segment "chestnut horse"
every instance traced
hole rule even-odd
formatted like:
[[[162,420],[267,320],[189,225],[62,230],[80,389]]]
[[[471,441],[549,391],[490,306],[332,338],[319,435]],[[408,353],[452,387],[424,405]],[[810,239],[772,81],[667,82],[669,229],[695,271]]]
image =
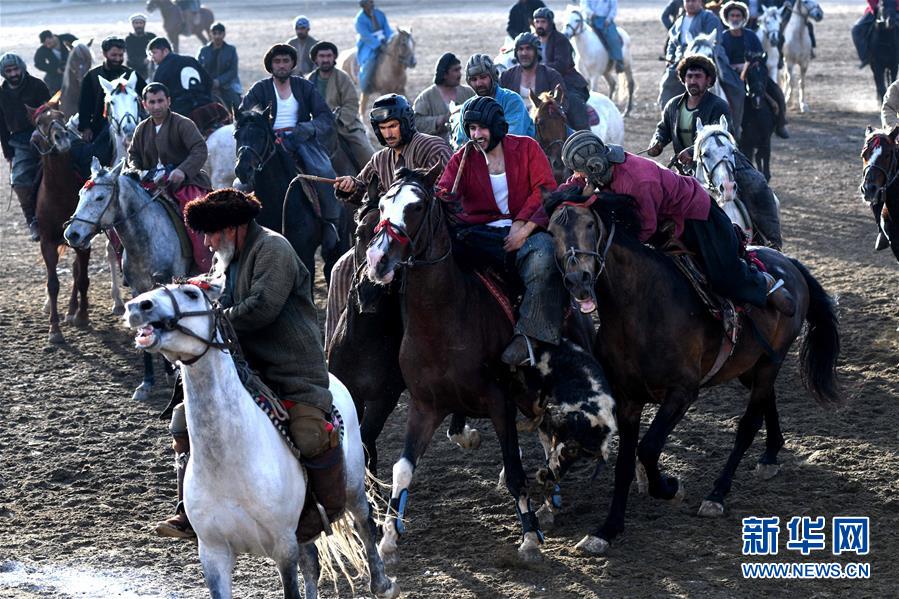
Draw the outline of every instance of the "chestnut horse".
[[[895,125],[891,130],[867,128],[865,140],[861,155],[864,167],[862,183],[860,189],[864,199],[872,209],[879,231],[889,243],[894,256],[899,260],[899,180],[899,141],[899,125]]]
[[[213,12],[205,6],[200,7],[200,25],[191,25],[190,34],[184,33],[184,23],[181,9],[171,0],[148,0],[146,4],[146,10],[151,13],[157,8],[161,11],[163,22],[163,27],[175,53],[179,53],[179,35],[196,36],[204,46],[211,37],[210,29],[215,20]]]

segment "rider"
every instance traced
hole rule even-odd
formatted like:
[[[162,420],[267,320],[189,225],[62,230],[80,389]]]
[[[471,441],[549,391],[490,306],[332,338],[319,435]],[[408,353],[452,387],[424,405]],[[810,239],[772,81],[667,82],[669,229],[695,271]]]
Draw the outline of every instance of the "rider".
[[[61,87],[69,50],[52,31],[46,30],[38,34],[41,44],[37,49],[34,56],[34,64],[37,69],[46,73],[43,79],[51,93],[55,94]]]
[[[617,14],[618,0],[579,0],[579,6],[589,17],[589,21],[594,30],[608,51],[610,59],[614,61],[616,72],[623,72],[625,68],[623,58],[623,42],[614,21]]]
[[[536,95],[546,92],[552,92],[558,85],[565,91],[565,86],[561,76],[556,70],[541,63],[542,57],[540,39],[536,34],[529,32],[524,32],[515,39],[514,53],[518,64],[504,71],[500,77],[500,85],[504,88],[518,93],[528,107],[531,103],[530,96],[531,91]],[[565,109],[569,105],[566,92]]]
[[[851,32],[852,38],[861,62],[858,68],[863,68],[869,64],[871,59],[869,44],[871,31],[879,15],[879,6],[882,2],[883,15],[888,27],[899,25],[896,19],[899,12],[899,0],[868,0],[863,16],[853,25]]]
[[[147,17],[143,14],[137,13],[130,16],[130,22],[134,31],[128,34],[125,38],[127,61],[127,66],[138,73],[138,75],[146,79],[148,75],[147,44],[157,36],[154,33],[145,31]]]
[[[333,148],[335,141],[335,119],[330,109],[314,84],[302,77],[290,75],[297,63],[296,49],[286,44],[275,44],[264,55],[264,69],[273,76],[257,81],[250,89],[239,106],[240,111],[271,107],[272,127],[281,146],[293,155],[305,173],[331,179],[336,177],[326,148]],[[315,183],[322,220],[322,251],[326,253],[334,248],[339,241],[338,231],[341,209],[335,198],[333,188],[325,183]]]
[[[559,344],[563,317],[564,289],[555,263],[552,237],[542,229],[549,223],[541,203],[543,190],[553,190],[556,185],[549,162],[538,143],[530,137],[507,134],[508,128],[501,106],[491,97],[478,97],[467,103],[462,114],[463,131],[476,144],[475,148],[466,147],[456,152],[450,160],[437,186],[443,200],[462,205],[458,217],[465,225],[455,232],[459,250],[472,256],[472,262],[488,262],[502,272],[512,271],[518,274],[525,288],[513,339],[501,356],[504,363],[515,366],[533,362],[535,343],[555,345]],[[466,164],[460,163],[467,153]],[[458,174],[459,186],[454,189]]]
[[[175,0],[175,3],[181,11],[183,26],[183,34],[189,36],[195,28],[201,27],[201,20],[200,11],[201,9],[199,0]]]
[[[683,0],[684,12],[674,23],[669,30],[665,57],[668,64],[667,70],[660,83],[659,107],[664,107],[672,97],[681,93],[682,87],[677,75],[677,67],[688,44],[699,34],[720,33],[722,29],[722,23],[716,14],[709,10],[704,9],[701,0]]]
[[[554,69],[560,73],[567,91],[566,96],[569,100],[569,116],[571,128],[582,129],[590,127],[586,106],[590,92],[589,85],[585,78],[576,70],[574,60],[574,50],[568,38],[556,29],[554,22],[554,14],[549,8],[543,7],[533,12],[535,33],[540,37],[543,50],[543,64]],[[584,113],[579,114],[582,108]]]
[[[371,79],[374,73],[379,53],[393,35],[393,31],[390,26],[384,13],[374,7],[374,0],[360,0],[359,4],[361,8],[355,19],[357,58],[359,69],[359,79],[360,89],[364,92],[371,91]]]
[[[620,146],[606,145],[593,132],[581,131],[569,137],[562,150],[563,163],[575,173],[560,189],[579,189],[585,196],[604,191],[633,197],[640,222],[639,241],[646,242],[654,235],[663,221],[671,221],[674,225],[673,236],[699,255],[711,289],[720,295],[740,304],[750,304],[763,308],[769,304],[788,317],[795,313],[795,301],[782,282],[768,273],[755,270],[739,257],[739,242],[731,222],[716,202],[712,201],[696,179],[679,175],[648,159],[625,152]]]
[[[11,184],[20,204],[32,241],[39,241],[40,235],[37,220],[35,216],[36,204],[35,183],[40,161],[40,156],[31,141],[35,128],[28,114],[27,107],[37,108],[50,100],[50,93],[44,82],[28,73],[25,63],[19,55],[12,53],[5,53],[0,58],[0,73],[4,80],[0,88],[0,140],[4,157],[9,163]]]
[[[705,124],[718,123],[723,115],[731,125],[731,115],[727,102],[708,91],[714,85],[716,74],[714,63],[704,56],[692,55],[683,59],[678,66],[678,76],[688,91],[671,99],[665,106],[647,152],[648,156],[659,156],[666,145],[672,143],[678,160],[685,165],[692,166],[694,161],[693,155],[697,118]],[[752,200],[754,223],[777,248],[782,247],[777,202],[764,177],[740,151],[734,150],[735,166],[734,178],[744,198]]]
[[[545,6],[543,0],[519,0],[510,8],[506,31],[509,38],[514,39],[522,33],[530,31],[531,27],[533,23],[532,18],[534,11]]]
[[[290,436],[302,457],[312,494],[332,521],[343,509],[346,497],[345,467],[338,429],[332,423],[332,399],[315,306],[312,297],[310,275],[287,240],[279,234],[256,223],[255,217],[261,209],[260,203],[252,196],[233,189],[221,189],[190,203],[186,209],[185,220],[190,229],[205,233],[205,242],[215,251],[217,266],[226,271],[226,290],[220,300],[225,316],[233,327],[248,363],[288,409]],[[313,519],[300,521],[300,532],[305,537],[322,530],[322,522],[316,515]]]
[[[891,128],[899,122],[899,78],[889,85],[884,96],[881,109],[881,125],[885,128]]]
[[[451,130],[451,123],[450,104],[460,105],[469,98],[476,94],[469,86],[461,84],[462,68],[460,60],[453,53],[444,53],[438,61],[435,70],[434,83],[419,94],[413,104],[417,129],[423,133],[440,136],[448,143]]]
[[[212,79],[204,67],[193,57],[174,53],[168,39],[164,37],[157,37],[148,43],[148,49],[154,62],[157,66],[153,81],[166,85],[171,95],[171,110],[179,114],[190,118],[196,109],[215,103],[212,93]]]
[[[307,76],[314,68],[314,59],[309,55],[312,48],[318,41],[309,35],[309,31],[311,26],[310,21],[307,16],[301,15],[295,18],[295,37],[284,43],[291,45],[296,50],[298,58],[297,65],[291,74],[303,77]]]
[[[171,99],[169,91],[163,83],[153,82],[144,89],[142,95],[144,108],[150,116],[137,125],[128,152],[128,168],[138,171],[152,171],[156,169],[164,169],[170,194],[183,210],[188,202],[207,193],[212,187],[207,173],[202,170],[207,158],[207,149],[205,141],[193,121],[171,110]],[[211,265],[211,256],[201,237],[194,234],[191,238],[194,261],[199,272],[207,272]],[[153,173],[147,178],[154,181],[159,173]]]
[[[466,66],[466,81],[478,95],[467,100],[462,107],[463,114],[467,104],[473,101],[478,97],[491,97],[499,103],[504,113],[504,119],[508,125],[510,133],[514,135],[525,135],[535,137],[535,128],[532,120],[521,97],[518,92],[505,89],[499,85],[496,69],[491,58],[484,54],[475,54],[470,57]],[[468,140],[467,133],[460,127],[456,135],[456,146],[459,147]]]
[[[328,41],[321,41],[312,46],[308,56],[317,67],[307,77],[313,84],[335,115],[339,147],[335,155],[335,170],[344,173],[358,173],[371,157],[374,151],[368,139],[363,125],[359,118],[359,95],[349,75],[335,66],[339,50],[336,45]]]
[[[238,71],[238,55],[235,47],[225,42],[226,31],[225,27],[220,21],[212,25],[210,32],[211,41],[199,50],[197,58],[200,65],[206,70],[212,81],[212,92],[220,98],[229,111],[233,111],[240,103],[242,92]]]
[[[749,10],[746,4],[738,0],[730,0],[721,7],[720,14],[728,29],[721,34],[720,41],[726,52],[730,66],[741,74],[747,62],[758,61],[763,61],[764,50],[757,36],[753,31],[745,29],[748,18]],[[779,137],[786,139],[789,135],[785,128],[786,122],[786,107],[783,92],[778,84],[766,75],[766,94],[770,96],[777,105],[775,134]]]

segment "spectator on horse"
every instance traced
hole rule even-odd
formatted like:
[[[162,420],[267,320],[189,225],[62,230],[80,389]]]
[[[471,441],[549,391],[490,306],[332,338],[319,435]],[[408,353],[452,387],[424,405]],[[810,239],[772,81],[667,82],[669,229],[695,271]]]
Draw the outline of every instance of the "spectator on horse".
[[[174,53],[168,39],[164,37],[157,37],[148,43],[148,49],[156,66],[156,70],[153,80],[166,86],[171,98],[171,110],[189,119],[195,110],[215,102],[212,93],[212,79],[204,67],[193,57]]]
[[[79,98],[78,129],[83,139],[99,150],[96,155],[104,165],[109,165],[112,159],[112,145],[109,124],[105,114],[105,92],[99,82],[99,76],[111,82],[121,77],[128,78],[133,70],[124,65],[125,41],[117,37],[108,37],[102,41],[101,48],[104,58],[103,62],[86,73],[83,79]],[[145,81],[139,74],[135,90],[139,95],[146,85]]]
[[[295,157],[303,172],[331,179],[335,177],[328,148],[334,148],[336,131],[334,115],[313,83],[299,76],[291,75],[297,63],[296,49],[287,44],[275,44],[266,53],[263,61],[265,69],[272,77],[256,81],[242,101],[239,110],[264,109],[271,106],[272,127],[281,146]],[[322,252],[326,253],[334,249],[339,241],[339,223],[341,215],[341,208],[334,196],[334,189],[326,183],[315,183],[314,187],[317,193],[322,221]]]
[[[545,7],[543,0],[519,0],[510,8],[506,31],[509,38],[514,39],[523,32],[529,32],[533,23],[532,16],[537,9]]]
[[[21,57],[12,53],[5,53],[0,58],[0,73],[5,81],[0,86],[0,143],[4,157],[9,164],[11,185],[17,197],[32,239],[39,242],[40,234],[35,214],[36,208],[36,179],[41,157],[36,148],[30,141],[35,128],[28,114],[27,107],[38,107],[46,103],[51,96],[45,83],[27,72],[26,65]]]
[[[37,49],[34,56],[35,68],[46,73],[43,79],[51,94],[55,94],[61,87],[69,50],[52,31],[46,30],[38,34],[41,44]]]
[[[175,4],[180,8],[182,14],[183,30],[183,34],[189,36],[193,29],[201,25],[200,4],[200,0],[175,0]]]
[[[298,59],[296,66],[291,74],[297,76],[304,77],[311,73],[315,66],[314,60],[310,54],[312,48],[318,41],[309,35],[311,26],[310,21],[306,16],[301,15],[295,18],[295,37],[284,43],[291,45],[296,50]]]
[[[560,85],[564,92],[565,87],[561,75],[554,69],[541,63],[542,57],[542,50],[539,37],[535,34],[530,32],[526,32],[519,35],[515,40],[514,52],[517,64],[503,72],[500,78],[500,86],[519,94],[522,98],[526,106],[530,106],[530,95],[532,90],[537,96],[541,93],[553,90]]]
[[[126,63],[129,68],[138,73],[142,78],[147,79],[149,73],[148,70],[149,63],[147,57],[147,46],[151,40],[157,36],[154,33],[145,31],[147,17],[143,14],[137,13],[130,16],[130,21],[133,31],[125,37],[126,53],[127,58]]]
[[[608,51],[610,59],[614,62],[616,72],[623,72],[625,68],[623,60],[623,41],[614,22],[615,17],[617,16],[618,0],[579,0],[579,6],[588,16],[589,22],[596,33]]]
[[[370,83],[376,67],[379,55],[389,40],[393,36],[393,32],[384,13],[374,7],[374,0],[360,0],[359,4],[361,8],[355,19],[357,58],[359,69],[359,75],[360,89],[364,92],[370,91]]]
[[[465,100],[474,96],[476,92],[468,86],[461,84],[462,74],[462,66],[460,61],[453,53],[444,53],[438,61],[435,70],[434,83],[419,94],[413,104],[416,126],[420,132],[441,137],[448,143],[452,128],[451,123],[450,103],[460,106]]]
[[[770,274],[758,271],[739,256],[740,244],[731,221],[717,203],[713,201],[695,178],[677,174],[651,160],[628,153],[618,146],[606,146],[593,132],[581,131],[568,138],[562,152],[563,162],[575,173],[560,189],[576,190],[586,197],[597,193],[596,201],[603,202],[603,192],[632,197],[640,223],[638,240],[645,243],[653,237],[663,222],[668,221],[674,224],[673,237],[699,256],[711,289],[716,293],[741,305],[749,304],[762,308],[770,304],[784,315],[791,316],[795,311],[795,301],[782,280],[777,280]]]
[[[338,50],[335,44],[327,41],[321,41],[312,46],[308,56],[317,67],[306,77],[311,81],[335,116],[337,128],[338,148],[336,155],[345,156],[343,174],[350,170],[356,175],[368,162],[374,151],[367,137],[363,124],[359,118],[359,95],[349,75],[335,66]],[[342,170],[335,165],[335,170]]]
[[[882,2],[882,16],[885,20],[888,28],[897,27],[897,13],[899,13],[899,0],[868,0],[863,15],[853,26],[851,32],[852,38],[861,62],[858,68],[863,68],[871,62],[871,50],[869,46],[872,29],[880,15]],[[811,19],[808,24],[811,25]]]
[[[764,51],[761,42],[753,31],[745,29],[748,20],[749,10],[746,4],[738,0],[730,0],[723,5],[720,12],[722,19],[727,27],[720,37],[721,43],[727,55],[730,67],[742,74],[746,64],[754,61],[763,62]],[[766,92],[775,102],[777,107],[775,112],[777,119],[775,130],[777,136],[785,139],[790,137],[786,129],[786,107],[783,92],[778,84],[766,76]]]
[[[688,45],[697,35],[715,33],[719,36],[722,30],[722,23],[716,14],[709,10],[703,8],[701,0],[683,0],[684,12],[681,16],[677,18],[669,29],[665,57],[668,64],[667,69],[660,82],[659,106],[664,107],[672,97],[681,93],[682,87],[677,74],[677,67]]]
[[[574,129],[582,129],[589,128],[589,122],[586,107],[590,92],[589,85],[585,78],[576,70],[574,60],[574,50],[568,38],[556,29],[554,22],[554,12],[545,7],[536,10],[533,15],[535,32],[539,37],[542,45],[543,63],[559,72],[565,85],[566,93],[570,105],[568,114],[570,126]],[[579,114],[581,107],[583,112]]]
[[[499,85],[497,71],[491,58],[484,54],[474,54],[469,59],[466,66],[466,81],[478,95],[467,100],[462,108],[463,113],[467,105],[478,97],[492,97],[500,106],[504,114],[504,121],[508,124],[509,134],[535,137],[535,126],[518,91],[507,90]],[[468,141],[467,133],[460,127],[456,134],[456,143],[457,147]]]
[[[889,128],[899,122],[899,78],[888,87],[882,103],[881,112],[881,125],[885,128]]]
[[[476,97],[466,104],[462,116],[463,131],[476,146],[462,148],[453,155],[437,185],[444,200],[462,206],[458,218],[465,224],[455,231],[457,253],[472,264],[486,263],[501,273],[510,273],[519,277],[525,288],[512,341],[501,355],[504,363],[515,366],[533,362],[535,344],[559,345],[565,294],[559,271],[555,264],[553,240],[544,230],[549,221],[542,206],[542,190],[553,190],[556,185],[550,164],[539,144],[530,137],[509,134],[502,108],[492,97]],[[461,158],[468,155],[464,166]]]
[[[205,69],[212,81],[212,94],[219,97],[227,109],[233,112],[239,105],[243,91],[238,72],[238,55],[235,47],[225,42],[226,28],[220,21],[211,26],[211,41],[199,50],[197,60],[201,66]]]

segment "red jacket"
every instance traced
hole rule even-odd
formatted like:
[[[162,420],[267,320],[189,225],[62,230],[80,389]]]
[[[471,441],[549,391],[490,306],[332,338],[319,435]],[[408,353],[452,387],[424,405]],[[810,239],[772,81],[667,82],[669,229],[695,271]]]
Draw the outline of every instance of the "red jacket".
[[[876,15],[878,7],[879,0],[867,0],[867,5],[864,14],[869,14]],[[899,0],[895,0],[896,6],[896,12],[899,12]]]
[[[530,137],[507,134],[501,142],[503,150],[509,194],[509,214],[502,214],[497,206],[493,193],[486,162],[482,153],[473,148],[469,149],[467,158],[457,190],[457,199],[461,201],[463,212],[458,218],[469,224],[482,224],[506,218],[532,222],[543,228],[549,223],[542,204],[542,189],[549,191],[555,190],[556,185],[549,162],[538,143]],[[437,186],[442,190],[441,196],[444,200],[452,189],[463,153],[461,148],[450,159]]]

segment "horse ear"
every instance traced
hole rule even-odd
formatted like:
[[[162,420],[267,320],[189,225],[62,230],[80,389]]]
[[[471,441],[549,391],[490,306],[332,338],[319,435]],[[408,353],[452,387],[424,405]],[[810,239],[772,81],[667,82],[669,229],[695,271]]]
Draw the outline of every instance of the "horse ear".
[[[136,89],[137,81],[137,75],[136,71],[132,71],[127,81],[126,86],[131,89]]]
[[[432,188],[435,186],[441,175],[444,169],[443,165],[438,161],[427,171],[425,176],[425,180],[429,187]]]
[[[114,176],[118,177],[121,173],[124,167],[126,162],[126,158],[124,156],[114,167],[111,172]]]
[[[553,96],[558,104],[563,104],[565,99],[565,91],[561,84],[557,84],[553,92]]]
[[[96,177],[99,171],[103,168],[99,160],[96,156],[93,156],[90,167],[91,173],[91,178]]]
[[[529,90],[529,95],[534,107],[539,109],[543,103],[535,92],[533,88]]]
[[[865,132],[866,134],[867,135],[873,132],[874,131],[874,127],[870,125],[869,124],[866,128]]]
[[[28,117],[30,122],[34,124],[34,118],[37,111],[39,107],[33,108],[29,106],[26,104],[25,106]]]
[[[108,80],[101,76],[98,76],[98,80],[102,88],[106,94],[112,93],[114,86],[112,82]]]
[[[379,191],[380,185],[380,179],[378,175],[373,173],[367,187],[367,205],[371,207],[375,207],[378,205],[380,197]]]
[[[697,116],[695,121],[696,129],[697,132],[703,129],[705,125],[704,125],[701,120],[702,119]]]
[[[727,116],[722,115],[719,120],[719,123],[721,127],[725,130],[729,130],[728,121],[726,117]]]
[[[85,45],[89,47],[91,47],[94,40],[92,37]]]

